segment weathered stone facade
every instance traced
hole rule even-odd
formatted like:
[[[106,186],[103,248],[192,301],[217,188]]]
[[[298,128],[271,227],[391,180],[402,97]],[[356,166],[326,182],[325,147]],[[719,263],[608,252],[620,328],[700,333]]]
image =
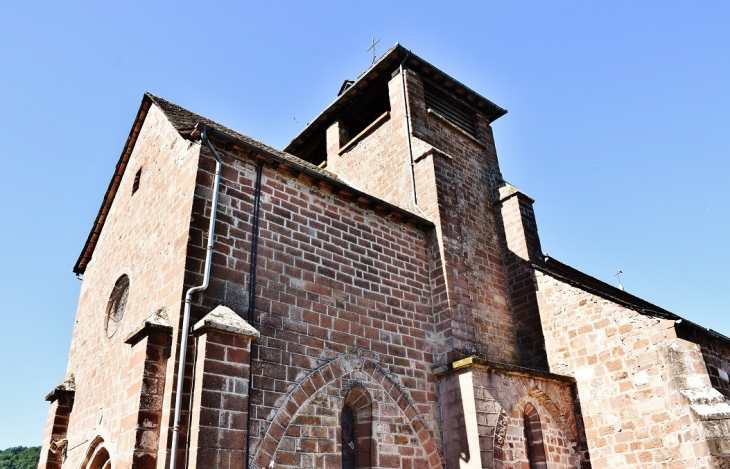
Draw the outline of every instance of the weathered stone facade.
[[[65,384],[47,396],[51,403],[40,468],[168,468],[170,461],[182,335],[187,335],[176,467],[328,468],[723,467],[730,453],[729,340],[542,256],[531,199],[502,180],[490,124],[506,112],[398,45],[350,86],[285,149],[278,151],[152,95],[146,94],[94,227],[75,269],[84,278]],[[210,279],[205,288],[191,296],[189,330],[183,330],[186,292]],[[213,207],[217,156],[203,142],[207,137],[222,161],[217,206]],[[213,209],[216,215],[212,260],[207,264],[208,228]]]

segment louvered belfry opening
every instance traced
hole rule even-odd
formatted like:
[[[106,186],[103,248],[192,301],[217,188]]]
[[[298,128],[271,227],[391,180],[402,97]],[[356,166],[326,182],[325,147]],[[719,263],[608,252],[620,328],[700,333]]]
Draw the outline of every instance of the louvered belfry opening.
[[[455,96],[440,88],[429,80],[423,79],[425,103],[427,108],[438,114],[471,136],[476,137],[476,129],[474,121],[474,116],[476,112],[473,108]]]
[[[387,81],[380,81],[373,84],[367,93],[362,95],[357,99],[339,116],[339,120],[348,128],[351,138],[357,135],[375,121],[382,114],[391,110]]]
[[[527,404],[524,413],[524,430],[528,457],[531,469],[543,469],[547,468],[546,459],[546,455],[543,441],[543,437],[540,419],[536,409],[531,404]]]

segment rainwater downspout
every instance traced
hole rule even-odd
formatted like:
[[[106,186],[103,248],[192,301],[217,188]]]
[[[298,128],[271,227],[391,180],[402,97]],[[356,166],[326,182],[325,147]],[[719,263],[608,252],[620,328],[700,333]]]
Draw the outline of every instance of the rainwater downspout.
[[[430,219],[418,205],[416,192],[415,171],[415,165],[412,148],[410,122],[407,99],[406,86],[403,64],[406,62],[410,55],[410,51],[408,51],[399,66],[399,69],[402,80],[403,99],[404,111],[406,126],[408,150],[410,161],[410,167],[412,179],[412,192],[413,204],[418,211],[425,219],[430,221]]]
[[[251,255],[249,281],[249,294],[248,319],[249,324],[253,326],[255,322],[256,283],[257,273],[257,264],[259,229],[260,206],[261,194],[261,184],[263,167],[263,163],[259,160],[257,168],[254,197],[254,210],[252,222],[252,234]],[[251,459],[250,450],[251,428],[251,407],[253,384],[253,370],[252,366],[255,344],[250,342],[249,359],[248,396],[247,403],[247,424],[246,447],[246,463],[245,468],[249,469]]]
[[[172,442],[171,448],[170,469],[176,469],[177,454],[180,426],[180,418],[182,401],[186,352],[189,334],[190,313],[193,294],[208,289],[215,234],[215,229],[222,161],[220,157],[208,139],[205,127],[201,131],[201,138],[216,159],[215,176],[207,245],[206,250],[206,258],[203,284],[191,288],[186,292],[183,319],[183,324],[181,330],[181,338],[179,362],[177,381]]]

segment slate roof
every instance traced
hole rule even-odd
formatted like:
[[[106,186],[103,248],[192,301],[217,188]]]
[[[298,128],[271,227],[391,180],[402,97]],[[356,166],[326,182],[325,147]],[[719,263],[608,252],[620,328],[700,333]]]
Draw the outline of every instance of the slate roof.
[[[192,138],[196,130],[207,129],[210,137],[224,140],[262,155],[276,162],[284,164],[317,180],[324,181],[334,188],[348,192],[357,198],[364,198],[392,213],[397,212],[406,219],[413,219],[421,226],[433,227],[433,223],[415,214],[351,187],[346,182],[329,172],[286,152],[281,151],[211,120],[192,112],[173,103],[150,93],[145,93],[140,108],[115,169],[114,175],[106,192],[103,201],[83,249],[73,269],[77,275],[83,274],[90,260],[103,227],[140,131],[151,105],[157,105],[176,130],[185,138]]]
[[[288,153],[276,149],[266,144],[188,110],[171,102],[150,93],[145,93],[145,97],[149,99],[161,109],[171,123],[181,135],[188,136],[192,133],[199,124],[201,124],[210,129],[217,131],[249,146],[276,156],[281,159],[295,164],[304,166],[313,171],[320,174],[324,177],[336,180],[344,184],[346,183],[341,180],[335,175],[331,173]]]

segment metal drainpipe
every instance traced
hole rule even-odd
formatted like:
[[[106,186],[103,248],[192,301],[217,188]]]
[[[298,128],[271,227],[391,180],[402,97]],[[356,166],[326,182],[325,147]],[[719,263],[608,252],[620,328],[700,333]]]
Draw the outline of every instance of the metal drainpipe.
[[[430,221],[430,219],[421,209],[418,205],[416,192],[415,171],[415,165],[413,155],[411,139],[410,121],[409,117],[407,101],[406,86],[403,65],[411,55],[409,50],[399,65],[399,69],[402,80],[403,98],[404,112],[406,125],[408,150],[409,154],[412,179],[412,192],[413,204],[418,211],[425,219]]]
[[[254,210],[252,222],[252,234],[251,257],[249,281],[249,294],[248,319],[249,324],[253,326],[255,323],[255,315],[257,264],[257,258],[259,231],[260,206],[263,163],[258,161],[255,185],[254,204]],[[246,455],[246,463],[245,468],[249,469],[251,460],[250,449],[251,421],[251,405],[253,385],[253,373],[252,364],[255,344],[251,341],[249,352],[249,376],[248,383],[247,416]]]
[[[181,340],[174,417],[173,433],[171,450],[170,469],[176,469],[178,441],[179,440],[180,420],[187,346],[189,334],[189,326],[192,295],[197,292],[204,291],[209,286],[211,262],[214,244],[216,215],[217,211],[222,162],[220,157],[208,139],[205,127],[201,132],[201,138],[216,159],[215,179],[214,184],[207,246],[206,259],[203,283],[198,286],[190,288],[186,293],[183,317],[183,324],[181,330]]]

